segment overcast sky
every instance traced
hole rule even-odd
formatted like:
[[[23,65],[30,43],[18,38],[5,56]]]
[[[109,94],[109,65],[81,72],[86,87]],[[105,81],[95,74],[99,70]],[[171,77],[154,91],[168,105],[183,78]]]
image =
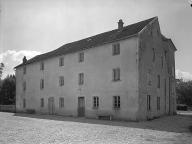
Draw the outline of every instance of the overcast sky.
[[[189,0],[0,0],[1,13],[0,14],[0,61],[4,62],[6,67],[5,69],[4,76],[8,73],[13,73],[13,67],[22,62],[23,54],[30,58],[38,54],[50,51],[55,49],[66,43],[74,41],[117,28],[117,22],[119,19],[123,19],[125,25],[127,25],[143,20],[156,16],[158,17],[162,33],[167,37],[172,39],[178,51],[176,53],[176,64],[177,74],[181,77],[185,77],[188,79],[192,79],[192,56],[191,58],[192,50],[191,46],[192,38],[192,7],[190,7]]]

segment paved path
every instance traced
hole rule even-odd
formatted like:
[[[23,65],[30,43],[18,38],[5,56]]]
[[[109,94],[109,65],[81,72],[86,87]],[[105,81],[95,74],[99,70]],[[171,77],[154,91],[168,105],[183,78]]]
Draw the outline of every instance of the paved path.
[[[145,122],[132,122],[106,121],[89,119],[81,118],[75,118],[55,116],[40,116],[36,115],[20,114],[6,113],[0,112],[0,144],[192,144],[192,134],[188,128],[192,123],[192,117],[187,115],[170,116]]]

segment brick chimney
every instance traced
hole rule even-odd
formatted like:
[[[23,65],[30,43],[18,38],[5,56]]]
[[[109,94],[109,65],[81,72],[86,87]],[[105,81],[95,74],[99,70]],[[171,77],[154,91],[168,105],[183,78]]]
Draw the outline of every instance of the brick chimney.
[[[118,29],[122,29],[123,28],[123,24],[124,24],[121,18],[118,23]]]
[[[25,55],[23,58],[23,64],[26,64],[27,60]]]

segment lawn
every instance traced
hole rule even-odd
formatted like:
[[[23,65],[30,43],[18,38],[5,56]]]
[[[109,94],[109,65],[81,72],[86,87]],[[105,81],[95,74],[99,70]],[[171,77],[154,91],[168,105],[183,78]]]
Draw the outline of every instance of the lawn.
[[[186,114],[179,113],[179,115],[173,116],[168,116],[157,119],[151,121],[141,122],[110,121],[90,119],[55,116],[22,114],[6,113],[0,112],[0,144],[66,144],[91,144],[95,143],[116,144],[156,144],[156,143],[163,144],[192,144],[192,134],[190,131],[190,126],[192,126],[192,113],[184,113]]]

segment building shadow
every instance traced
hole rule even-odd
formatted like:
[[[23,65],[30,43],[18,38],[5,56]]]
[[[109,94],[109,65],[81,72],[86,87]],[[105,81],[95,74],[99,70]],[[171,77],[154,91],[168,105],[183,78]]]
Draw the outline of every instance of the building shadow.
[[[143,129],[147,129],[160,131],[164,131],[178,133],[191,133],[192,121],[192,110],[191,113],[186,114],[178,113],[177,115],[171,116],[165,116],[155,119],[148,121],[143,121],[137,122],[127,121],[107,120],[103,120],[93,119],[81,117],[71,117],[55,115],[43,115],[33,114],[19,113],[15,113],[14,116],[19,117],[24,117],[38,119],[42,119],[58,121],[69,122],[85,123],[90,124],[104,125],[117,126],[134,128]]]

